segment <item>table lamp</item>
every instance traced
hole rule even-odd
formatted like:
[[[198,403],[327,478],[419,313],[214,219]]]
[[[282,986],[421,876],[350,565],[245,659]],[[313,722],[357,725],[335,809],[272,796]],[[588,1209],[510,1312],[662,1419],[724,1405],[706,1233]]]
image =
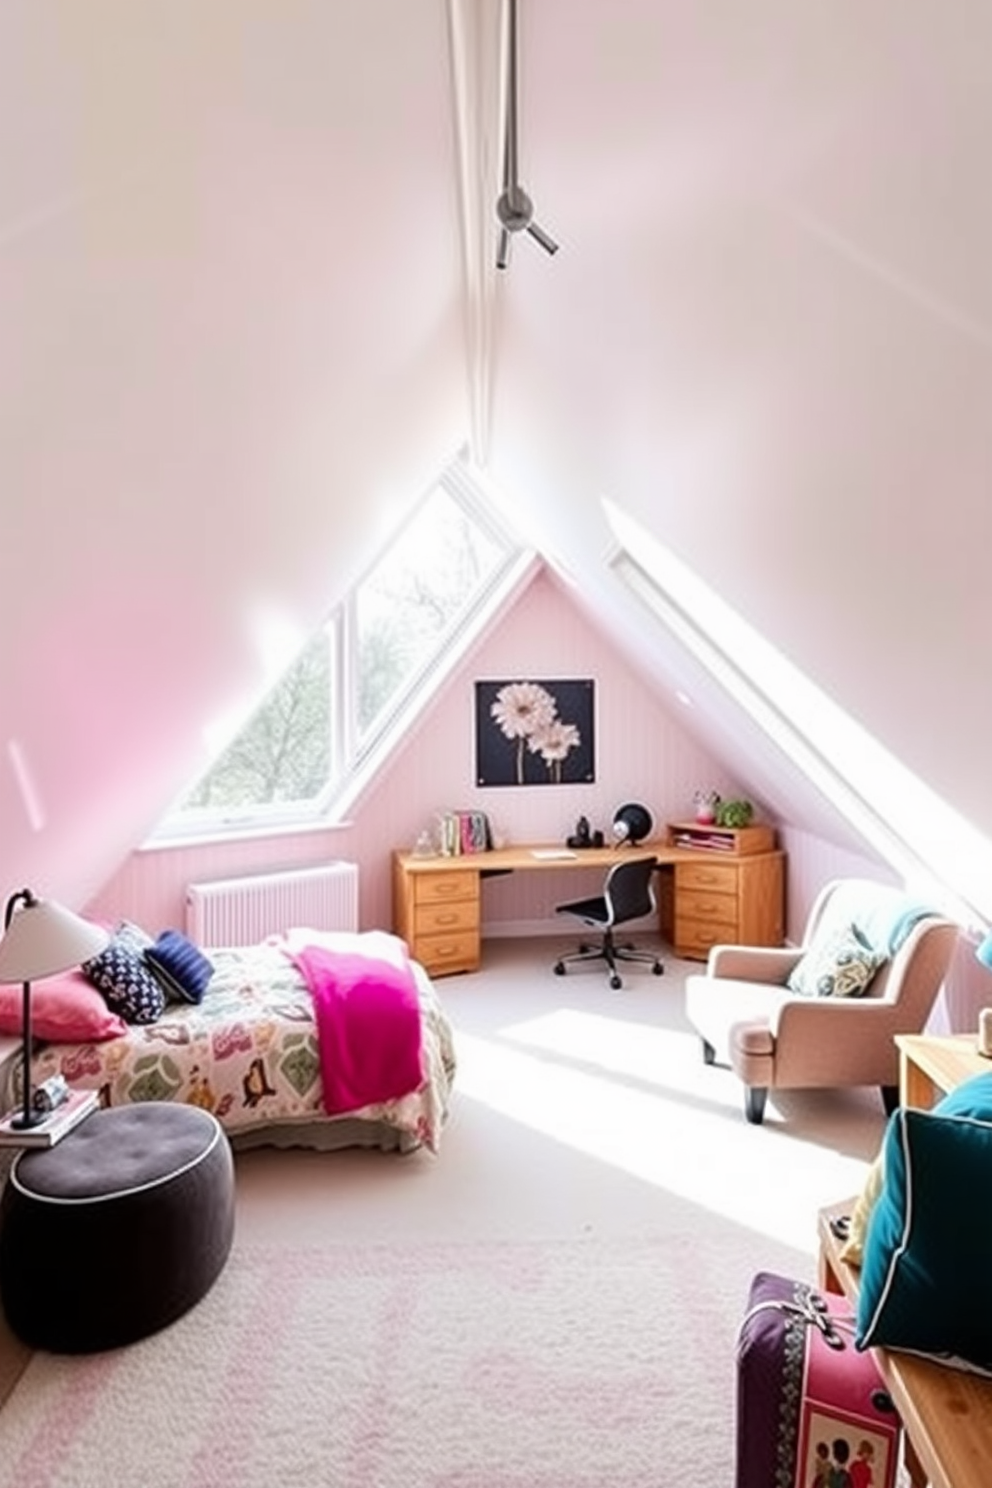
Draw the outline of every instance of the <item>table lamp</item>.
[[[22,982],[23,988],[22,1037],[23,1081],[23,1110],[10,1120],[11,1127],[18,1130],[30,1129],[47,1118],[47,1114],[33,1110],[30,1073],[31,1067],[31,983],[77,966],[103,950],[110,940],[107,932],[54,902],[39,899],[27,888],[11,894],[6,907],[3,937],[0,941],[0,983]]]

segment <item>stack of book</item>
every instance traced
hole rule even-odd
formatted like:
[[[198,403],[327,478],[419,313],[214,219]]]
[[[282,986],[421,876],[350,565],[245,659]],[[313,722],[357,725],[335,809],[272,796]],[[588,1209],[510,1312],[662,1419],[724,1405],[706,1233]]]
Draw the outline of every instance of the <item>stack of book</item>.
[[[440,815],[438,831],[440,854],[447,856],[468,854],[489,850],[492,845],[492,836],[487,816],[483,811],[445,811]]]
[[[16,1124],[22,1114],[20,1108],[9,1113],[0,1120],[0,1147],[46,1148],[54,1145],[99,1106],[99,1094],[96,1090],[73,1091],[66,1100],[57,1106],[40,1121],[29,1128],[23,1129]]]

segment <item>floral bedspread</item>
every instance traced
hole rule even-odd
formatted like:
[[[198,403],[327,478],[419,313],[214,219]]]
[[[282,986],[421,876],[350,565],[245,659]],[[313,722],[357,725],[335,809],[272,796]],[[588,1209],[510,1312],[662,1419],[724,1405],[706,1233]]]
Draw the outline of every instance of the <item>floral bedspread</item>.
[[[249,947],[206,950],[216,969],[200,1005],[170,1003],[155,1024],[131,1026],[125,1036],[99,1043],[41,1045],[32,1063],[35,1083],[60,1072],[73,1088],[98,1089],[103,1105],[119,1105],[146,1099],[182,1101],[209,1109],[231,1135],[269,1124],[360,1120],[385,1124],[402,1134],[404,1147],[420,1145],[437,1152],[455,1069],[452,1029],[426,971],[413,961],[422,1015],[423,1081],[419,1088],[401,1097],[334,1118],[324,1111],[320,1060],[311,997],[303,978],[277,943],[267,942]]]

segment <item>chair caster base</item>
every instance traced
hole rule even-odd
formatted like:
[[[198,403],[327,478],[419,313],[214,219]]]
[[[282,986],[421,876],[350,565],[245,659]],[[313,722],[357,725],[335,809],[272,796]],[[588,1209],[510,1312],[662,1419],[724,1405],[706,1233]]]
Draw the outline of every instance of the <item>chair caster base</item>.
[[[622,980],[620,976],[615,973],[610,976],[609,984],[612,990],[620,990],[622,987]]]
[[[566,974],[566,968],[563,961],[558,961],[553,967],[554,975],[563,976]]]

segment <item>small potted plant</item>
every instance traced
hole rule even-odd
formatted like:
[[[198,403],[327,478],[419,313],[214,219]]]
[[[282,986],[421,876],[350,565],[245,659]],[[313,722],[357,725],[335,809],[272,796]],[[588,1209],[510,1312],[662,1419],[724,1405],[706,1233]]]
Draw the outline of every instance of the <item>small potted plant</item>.
[[[716,824],[721,827],[735,829],[747,827],[752,820],[754,812],[752,802],[742,798],[738,798],[720,802],[716,809]]]
[[[715,821],[717,813],[721,800],[719,793],[712,790],[701,790],[695,790],[693,798],[695,819],[697,823],[709,825]]]

